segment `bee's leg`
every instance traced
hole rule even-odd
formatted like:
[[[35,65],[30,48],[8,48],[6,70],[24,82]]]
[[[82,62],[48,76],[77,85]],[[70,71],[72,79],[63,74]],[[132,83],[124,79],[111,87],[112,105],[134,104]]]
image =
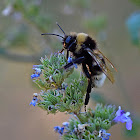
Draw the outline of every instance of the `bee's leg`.
[[[83,62],[82,65],[83,71],[88,79],[92,78],[91,77],[91,76],[85,62]]]
[[[85,113],[86,111],[86,105],[88,105],[90,97],[91,88],[92,80],[90,79],[88,79],[88,84],[86,96],[85,101],[84,105],[85,103]]]
[[[58,53],[62,53],[64,51],[64,47],[63,49]]]
[[[88,104],[90,96],[91,88],[92,81],[91,76],[88,69],[87,68],[86,63],[82,63],[83,71],[88,79],[88,84],[86,96],[85,101],[85,113],[86,111],[86,105]]]
[[[69,56],[69,51],[67,49],[67,56],[66,54],[67,61]]]
[[[73,60],[71,60],[73,61],[69,63],[64,66],[65,70],[66,69],[75,64],[79,64],[82,63],[85,58],[86,57],[81,57],[77,58]]]
[[[88,79],[88,84],[86,96],[85,101],[85,105],[87,105],[89,101],[91,89],[92,80],[90,79]]]
[[[68,60],[69,55],[69,51],[67,49],[67,53],[66,57]],[[61,51],[58,52],[61,53],[64,51],[64,47]]]

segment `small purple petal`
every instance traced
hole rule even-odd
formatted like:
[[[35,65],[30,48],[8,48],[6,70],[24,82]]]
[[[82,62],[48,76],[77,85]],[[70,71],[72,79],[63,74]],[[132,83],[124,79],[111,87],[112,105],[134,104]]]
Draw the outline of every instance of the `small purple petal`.
[[[122,114],[120,117],[120,121],[123,123],[127,122],[127,121],[129,117],[126,116],[126,114]]]
[[[126,127],[129,131],[130,130],[132,129],[132,123],[133,123],[130,117],[128,117],[130,114],[130,112],[126,112],[126,114],[124,110],[121,110],[121,109],[120,105],[119,108],[117,112],[116,111],[116,116],[113,120],[116,122],[120,122],[125,123],[126,121]]]
[[[38,94],[36,93],[34,93],[33,96],[33,98],[29,105],[31,105],[35,106],[38,101],[37,96],[38,98]]]
[[[41,74],[42,70],[39,68],[31,68],[35,70],[35,73],[40,74]]]
[[[115,122],[119,122],[120,121],[120,117],[118,116],[117,116],[113,119]]]
[[[32,74],[31,77],[31,79],[35,78],[40,77],[40,74]]]
[[[72,57],[68,57],[68,61],[67,59],[68,63],[70,63],[72,62]],[[78,69],[77,64],[73,63],[75,68],[77,69],[77,67]]]
[[[69,122],[64,122],[61,124],[65,127],[68,127],[69,126]]]
[[[64,131],[64,127],[60,127],[62,128],[57,132],[62,135]]]
[[[59,126],[55,126],[54,129],[54,131],[59,132],[57,131],[61,129],[61,127]]]
[[[31,105],[35,106],[38,100],[39,99],[34,100],[34,98],[30,103],[29,105]]]
[[[133,123],[131,119],[129,118],[126,123],[126,126],[127,130],[131,130],[132,128],[132,123]]]
[[[34,74],[31,75],[31,79],[39,77],[42,72],[42,70],[41,69],[34,66],[33,70],[34,68]]]
[[[121,108],[121,106],[119,106],[119,108],[117,112],[116,113],[117,116],[120,116],[122,111]]]
[[[64,131],[64,127],[56,126],[54,127],[54,131],[60,133],[58,134],[62,135]]]
[[[72,58],[70,57],[68,57],[68,61],[67,59],[68,63],[72,62]]]

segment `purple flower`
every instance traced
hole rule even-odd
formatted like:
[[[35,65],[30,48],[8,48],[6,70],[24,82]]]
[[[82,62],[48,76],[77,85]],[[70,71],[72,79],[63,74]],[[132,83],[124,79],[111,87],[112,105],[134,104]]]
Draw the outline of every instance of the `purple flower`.
[[[43,71],[39,68],[32,68],[35,70],[34,74],[31,75],[31,79],[39,77],[42,72]]]
[[[43,69],[43,65],[33,65],[33,69],[36,68],[38,68]]]
[[[64,131],[64,127],[56,126],[54,127],[54,131],[60,133],[58,134],[62,135]]]
[[[69,122],[64,122],[61,124],[65,127],[68,127],[69,126]]]
[[[97,136],[103,139],[101,140],[109,140],[109,136],[111,136],[111,134],[110,133],[106,133],[106,130],[102,129],[99,131],[99,136]]]
[[[29,105],[31,105],[35,106],[38,101],[37,96],[38,98],[38,94],[36,93],[34,93],[33,98]]]
[[[36,78],[40,76],[40,74],[32,74],[31,77],[31,79]]]
[[[72,60],[72,57],[68,57],[68,61],[67,59],[68,63],[74,62]],[[74,66],[77,70],[77,67],[78,69],[77,64],[73,63]]]
[[[42,70],[39,68],[31,68],[34,69],[36,73],[40,73],[41,75]]]
[[[60,126],[55,126],[54,129],[54,131],[58,132],[61,128]]]
[[[67,59],[68,63],[72,62],[72,57],[68,57],[68,61]]]
[[[58,134],[63,135],[64,131],[65,128],[66,130],[69,125],[69,122],[64,122],[63,121],[62,126],[63,127],[57,126],[54,127],[54,131],[60,133]]]
[[[126,126],[127,130],[131,130],[132,128],[132,123],[133,123],[130,117],[128,117],[130,114],[130,112],[126,112],[126,114],[124,110],[121,110],[121,109],[120,105],[119,108],[117,112],[116,113],[116,117],[114,119],[115,122],[120,122],[125,123],[126,121]]]

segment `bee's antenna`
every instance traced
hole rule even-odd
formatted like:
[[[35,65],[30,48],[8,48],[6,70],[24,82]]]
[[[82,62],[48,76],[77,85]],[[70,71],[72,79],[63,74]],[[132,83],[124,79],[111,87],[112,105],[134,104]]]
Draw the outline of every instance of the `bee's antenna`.
[[[53,35],[58,36],[62,38],[65,38],[62,36],[57,34],[49,33],[44,33],[40,35]]]
[[[56,23],[61,30],[64,34],[65,36],[65,33],[58,23],[56,21]]]

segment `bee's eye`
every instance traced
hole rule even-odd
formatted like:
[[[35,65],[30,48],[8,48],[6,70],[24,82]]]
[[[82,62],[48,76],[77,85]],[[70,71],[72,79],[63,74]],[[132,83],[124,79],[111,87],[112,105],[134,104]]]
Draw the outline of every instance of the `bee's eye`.
[[[65,41],[66,45],[67,44],[71,41],[71,37],[69,35]]]

